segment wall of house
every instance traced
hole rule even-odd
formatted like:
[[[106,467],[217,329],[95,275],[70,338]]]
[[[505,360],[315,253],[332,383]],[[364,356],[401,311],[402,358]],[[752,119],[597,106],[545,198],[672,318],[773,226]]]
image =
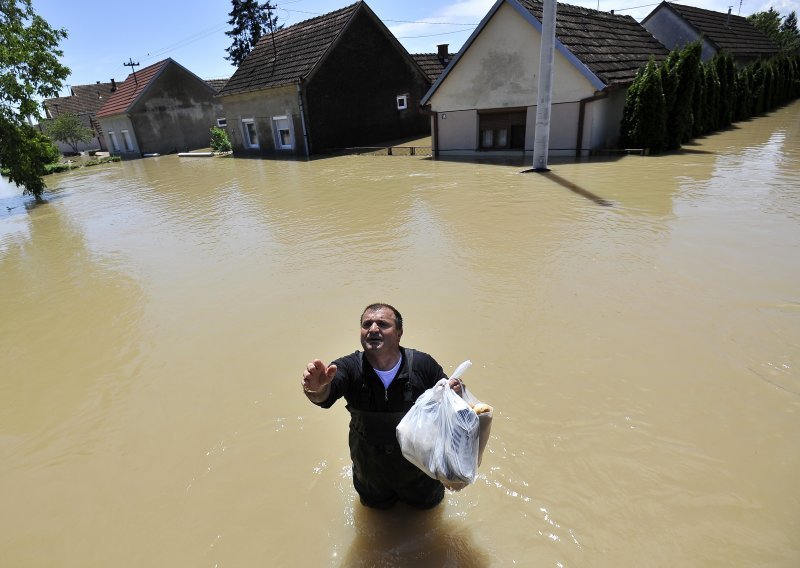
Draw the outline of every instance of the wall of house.
[[[444,113],[437,113],[438,127],[438,140],[439,148],[445,148],[451,153],[466,151],[472,152],[476,150],[478,142],[477,136],[478,128],[478,114],[476,110],[467,110],[465,111],[455,111]]]
[[[579,112],[580,104],[575,102],[553,104],[551,108],[551,123],[548,147],[548,154],[554,156],[574,156],[577,141]],[[531,106],[528,110],[526,128],[526,134],[525,151],[533,152],[535,138],[537,106]]]
[[[121,114],[119,115],[105,117],[97,119],[100,123],[108,150],[110,154],[122,156],[124,158],[134,158],[141,157],[142,151],[133,124],[127,115]],[[126,149],[123,132],[127,130],[131,147]],[[117,144],[117,149],[114,148],[111,137],[113,131]]]
[[[701,38],[696,30],[683,19],[669,8],[660,7],[642,24],[645,29],[665,46],[669,50],[682,47]],[[701,60],[706,61],[715,56],[716,50],[709,41],[703,39],[701,43]]]
[[[169,153],[186,151],[208,147],[210,140],[210,128],[217,123],[213,99],[214,91],[201,79],[176,64],[169,64],[144,93],[142,99],[136,102],[128,113],[136,132],[136,136],[142,153]]]
[[[507,4],[503,4],[466,51],[430,100],[431,109],[440,112],[472,108],[479,109],[510,107],[526,107],[537,103],[541,34],[513,8]],[[556,51],[554,61],[553,103],[576,101],[593,94],[595,88],[562,54]]]
[[[359,10],[321,66],[308,80],[306,88],[307,114],[312,153],[320,153],[340,148],[369,145],[410,137],[430,134],[429,116],[418,106],[429,86],[427,79],[418,67],[387,36],[366,10]],[[397,95],[408,94],[408,108],[402,111],[397,109]]]
[[[296,85],[271,88],[248,93],[218,97],[221,102],[224,116],[227,122],[227,130],[235,156],[284,154],[302,156],[306,156],[298,93]],[[292,139],[292,149],[286,150],[277,147],[274,117],[287,116],[290,122]],[[258,137],[258,147],[252,148],[245,143],[245,133],[243,120],[252,120]]]
[[[627,88],[610,91],[607,98],[591,102],[587,106],[585,120],[583,149],[618,148],[619,132],[624,109],[627,92]]]

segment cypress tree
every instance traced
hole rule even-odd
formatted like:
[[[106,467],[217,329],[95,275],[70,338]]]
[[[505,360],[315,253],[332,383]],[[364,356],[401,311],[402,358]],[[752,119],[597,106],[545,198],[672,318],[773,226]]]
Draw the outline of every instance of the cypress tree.
[[[635,121],[629,133],[633,144],[637,147],[649,149],[654,154],[664,149],[666,141],[666,105],[660,73],[652,57],[642,73],[640,89],[638,93],[638,99],[635,109]]]
[[[675,102],[673,108],[673,113],[668,123],[673,126],[671,144],[677,139],[678,144],[687,142],[691,139],[694,120],[693,107],[694,95],[699,80],[700,66],[701,46],[699,42],[694,42],[684,47],[680,54],[677,66],[677,74],[679,78]]]

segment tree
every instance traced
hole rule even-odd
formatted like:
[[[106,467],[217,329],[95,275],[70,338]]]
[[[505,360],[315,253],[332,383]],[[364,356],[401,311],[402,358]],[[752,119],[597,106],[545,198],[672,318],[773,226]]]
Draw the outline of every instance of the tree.
[[[782,52],[787,53],[797,52],[800,48],[800,32],[797,26],[797,17],[794,11],[789,14],[786,18],[782,19],[780,15],[773,7],[767,11],[754,13],[747,18],[754,26],[780,46]]]
[[[270,2],[260,3],[256,0],[231,0],[233,9],[229,13],[230,19],[227,23],[233,27],[230,31],[225,32],[229,37],[233,38],[231,46],[225,49],[228,54],[225,58],[238,67],[265,33],[277,31],[283,27],[277,25],[278,17],[272,13],[277,7]]]
[[[44,172],[44,166],[52,161],[52,142],[27,123],[27,117],[39,114],[39,100],[56,96],[64,80],[71,72],[57,60],[64,54],[58,48],[59,42],[68,36],[66,30],[53,28],[32,9],[31,0],[0,0],[0,36],[2,40],[0,47],[0,161],[11,182],[24,187],[23,194],[31,194],[40,202],[45,185],[41,178]]]
[[[77,115],[73,113],[64,113],[51,121],[45,127],[45,133],[55,140],[63,142],[69,145],[75,153],[78,153],[78,145],[82,142],[88,142],[94,137],[94,133],[92,129],[85,126]]]
[[[798,22],[796,14],[793,10],[784,20],[780,28],[780,39],[782,47],[786,53],[797,53],[800,49],[800,30],[798,30]]]
[[[660,70],[652,57],[646,66],[639,71],[627,94],[626,103],[621,126],[621,140],[624,145],[637,148],[649,149],[652,153],[657,153],[665,148],[667,141],[667,127],[666,100],[663,90]]]

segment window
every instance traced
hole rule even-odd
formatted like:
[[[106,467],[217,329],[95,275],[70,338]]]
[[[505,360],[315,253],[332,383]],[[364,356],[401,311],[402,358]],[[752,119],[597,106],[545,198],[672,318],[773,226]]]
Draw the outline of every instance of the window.
[[[115,134],[113,131],[109,131],[108,133],[110,141],[111,149],[112,151],[117,152],[119,151],[119,145]]]
[[[526,111],[512,111],[510,112],[484,112],[479,115],[479,124],[480,135],[479,142],[480,148],[485,150],[496,149],[523,149],[525,142],[525,129]]]
[[[400,110],[404,110],[408,108],[408,102],[409,94],[403,94],[396,97],[397,109]]]
[[[128,130],[121,130],[122,135],[124,144],[125,146],[125,150],[129,152],[133,150],[133,147],[131,139]]]
[[[218,127],[223,128],[227,126],[227,122],[226,118],[218,118],[216,121]]]
[[[291,125],[288,116],[276,116],[272,118],[273,124],[273,131],[275,138],[275,147],[278,149],[293,149],[293,142],[291,130]]]
[[[242,125],[244,144],[246,147],[253,148],[259,148],[259,143],[256,129],[253,118],[249,118],[247,119],[242,119]]]

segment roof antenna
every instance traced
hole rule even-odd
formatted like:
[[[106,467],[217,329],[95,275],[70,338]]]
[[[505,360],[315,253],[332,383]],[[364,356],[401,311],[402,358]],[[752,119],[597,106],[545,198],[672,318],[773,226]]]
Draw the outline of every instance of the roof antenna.
[[[271,4],[267,1],[266,5],[268,17],[268,23],[270,31],[271,39],[273,50],[272,73],[274,75],[274,69],[277,58],[277,53],[275,43],[274,33],[275,33],[273,20],[272,15],[272,8]]]
[[[739,10],[737,14],[738,15],[740,15],[741,11],[742,4],[742,0],[740,0],[739,5]]]
[[[129,62],[127,63],[123,63],[124,66],[128,66],[132,68],[132,72],[136,87],[137,86],[138,88],[138,81],[136,77],[135,72],[134,66],[140,66],[140,63],[136,62],[135,64],[132,60],[133,59],[129,57]]]

